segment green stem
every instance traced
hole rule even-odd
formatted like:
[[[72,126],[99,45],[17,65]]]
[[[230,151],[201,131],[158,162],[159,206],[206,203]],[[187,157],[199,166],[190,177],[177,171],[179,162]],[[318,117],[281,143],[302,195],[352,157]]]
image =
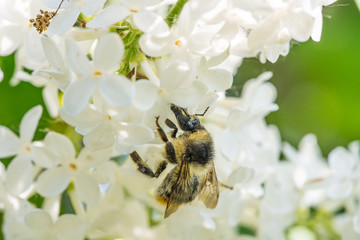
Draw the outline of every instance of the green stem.
[[[176,20],[180,14],[184,5],[189,1],[187,0],[178,0],[174,6],[172,8],[166,18],[165,21],[168,25],[170,28]]]

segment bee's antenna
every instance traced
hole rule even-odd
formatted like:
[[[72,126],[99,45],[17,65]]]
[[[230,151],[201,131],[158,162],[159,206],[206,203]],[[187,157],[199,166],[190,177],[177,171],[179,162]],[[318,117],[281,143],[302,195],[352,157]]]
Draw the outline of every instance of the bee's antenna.
[[[209,108],[209,105],[202,114],[195,114],[195,116],[204,116],[205,115]]]

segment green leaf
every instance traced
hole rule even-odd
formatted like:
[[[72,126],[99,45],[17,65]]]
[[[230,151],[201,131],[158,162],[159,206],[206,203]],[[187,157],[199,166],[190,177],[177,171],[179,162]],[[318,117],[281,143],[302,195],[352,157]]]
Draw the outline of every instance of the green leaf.
[[[240,235],[256,236],[256,230],[253,228],[249,226],[243,224],[239,224],[236,228],[237,233]]]
[[[181,12],[185,4],[189,0],[178,0],[175,5],[174,5],[165,19],[165,21],[168,25],[170,27],[174,24]]]
[[[36,193],[35,194],[31,196],[28,200],[29,202],[34,204],[37,208],[41,208],[44,200],[44,196],[43,198],[40,194]]]
[[[75,212],[72,206],[70,198],[68,194],[66,193],[68,192],[64,192],[61,199],[60,210],[60,215],[70,213],[74,214]]]
[[[116,163],[120,166],[123,164],[124,164],[124,163],[128,157],[128,155],[119,155],[117,156],[111,157],[110,160],[115,162]]]

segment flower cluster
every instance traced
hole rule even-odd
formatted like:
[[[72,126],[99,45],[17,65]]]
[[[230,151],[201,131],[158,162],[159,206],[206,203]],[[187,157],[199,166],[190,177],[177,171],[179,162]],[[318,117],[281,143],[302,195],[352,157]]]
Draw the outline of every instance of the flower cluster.
[[[359,176],[360,162],[360,142],[352,142],[347,149],[338,147],[329,154],[327,161],[323,158],[314,135],[305,135],[297,150],[286,143],[282,144],[277,127],[266,124],[265,117],[277,109],[275,87],[268,81],[273,75],[268,71],[246,82],[239,98],[227,97],[224,91],[232,87],[233,75],[243,58],[256,57],[262,62],[268,61],[275,62],[279,57],[288,55],[290,41],[320,40],[322,25],[322,7],[335,1],[289,0],[251,1],[225,0],[114,0],[110,1],[58,0],[0,1],[0,55],[5,56],[15,52],[16,68],[11,83],[16,84],[23,80],[43,89],[43,96],[48,113],[81,135],[81,149],[75,148],[76,140],[64,131],[60,133],[50,128],[42,141],[32,141],[43,110],[41,106],[34,107],[25,114],[21,122],[18,136],[5,126],[0,126],[0,158],[14,157],[8,165],[0,164],[0,206],[3,216],[3,233],[6,239],[260,239],[282,240],[291,234],[333,239],[342,235],[343,239],[354,239],[360,236]],[[182,207],[168,219],[162,220],[164,207],[154,200],[154,190],[160,183],[165,172],[157,179],[149,179],[136,172],[136,167],[127,157],[136,149],[152,167],[164,159],[162,142],[156,132],[155,118],[159,116],[159,123],[164,123],[166,119],[174,119],[170,104],[186,108],[190,114],[199,113],[210,107],[202,121],[214,140],[216,148],[215,169],[221,186],[218,206],[213,210],[206,209],[198,200]],[[327,216],[338,212],[334,226]],[[313,225],[303,223],[316,217],[320,219]],[[47,25],[43,28],[35,24],[40,21]]]

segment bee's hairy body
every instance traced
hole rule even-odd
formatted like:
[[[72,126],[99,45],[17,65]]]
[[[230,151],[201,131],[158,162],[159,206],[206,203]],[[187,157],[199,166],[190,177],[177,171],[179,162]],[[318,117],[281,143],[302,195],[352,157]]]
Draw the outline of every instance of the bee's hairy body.
[[[217,204],[219,192],[217,180],[213,161],[214,157],[214,144],[210,135],[202,125],[196,115],[189,115],[186,110],[177,106],[172,104],[171,109],[176,117],[179,127],[183,132],[180,136],[176,136],[178,129],[176,125],[167,118],[165,124],[172,129],[171,140],[169,140],[167,135],[158,123],[159,116],[156,119],[157,130],[161,139],[165,142],[165,151],[164,153],[166,161],[161,161],[155,172],[151,170],[144,160],[140,157],[136,151],[130,154],[131,158],[137,165],[140,172],[151,177],[158,177],[166,167],[168,163],[176,164],[174,168],[170,171],[156,191],[156,199],[161,203],[166,204],[165,218],[177,210],[180,205],[191,202],[197,197],[209,208],[215,208]]]
[[[214,148],[212,139],[208,132],[204,129],[193,133],[186,132],[179,136],[179,138],[172,141],[175,150],[176,158],[183,162],[179,162],[165,178],[161,185],[157,188],[156,196],[157,200],[162,203],[168,203],[170,195],[174,189],[173,203],[186,203],[194,200],[203,188],[206,181],[206,176],[213,165]],[[178,181],[179,178],[184,179],[183,181]],[[177,184],[176,188],[173,187]]]

